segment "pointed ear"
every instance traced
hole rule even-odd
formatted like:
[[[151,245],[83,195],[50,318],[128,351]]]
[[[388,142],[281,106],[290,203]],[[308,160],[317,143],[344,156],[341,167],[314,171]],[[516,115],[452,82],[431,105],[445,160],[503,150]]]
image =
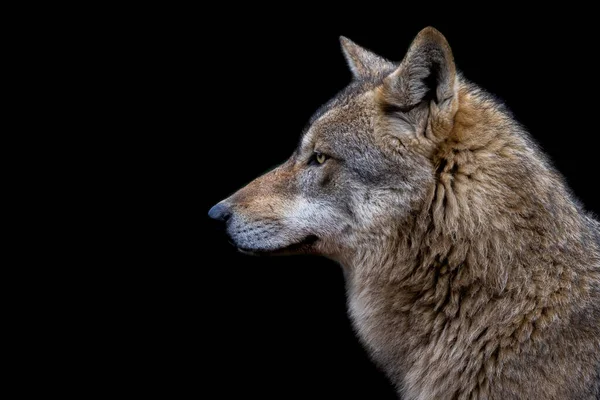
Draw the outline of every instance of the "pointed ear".
[[[340,41],[343,53],[353,75],[355,79],[363,79],[370,76],[376,76],[382,72],[393,68],[393,64],[385,59],[360,46],[348,39],[340,35]]]
[[[429,103],[435,117],[453,117],[457,106],[457,95],[456,70],[451,50],[445,37],[438,31],[431,27],[427,27],[418,34],[412,43],[405,57],[398,68],[391,74],[385,78],[380,94],[382,99],[387,105],[403,112],[407,112],[422,103]]]

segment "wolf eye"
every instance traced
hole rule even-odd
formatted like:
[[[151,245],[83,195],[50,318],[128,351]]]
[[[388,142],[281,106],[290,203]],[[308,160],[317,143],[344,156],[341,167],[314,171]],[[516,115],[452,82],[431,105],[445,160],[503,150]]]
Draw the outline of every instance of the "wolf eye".
[[[329,158],[328,156],[324,154],[319,152],[315,152],[311,158],[310,163],[310,164],[314,164],[321,165]]]

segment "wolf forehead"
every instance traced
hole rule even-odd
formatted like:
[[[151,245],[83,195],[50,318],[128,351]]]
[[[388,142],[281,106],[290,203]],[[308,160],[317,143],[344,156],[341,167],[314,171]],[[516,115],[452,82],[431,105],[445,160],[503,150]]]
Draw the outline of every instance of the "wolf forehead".
[[[335,136],[336,141],[341,139],[345,136],[360,135],[373,111],[373,102],[370,102],[370,96],[376,88],[382,84],[383,78],[379,79],[367,79],[355,80],[330,100],[319,108],[311,117],[301,136],[301,149],[315,144],[314,142],[320,139],[326,140]],[[351,143],[343,143],[343,145],[348,145]]]
[[[353,100],[363,94],[373,90],[382,84],[385,76],[365,76],[367,77],[354,78],[354,80],[327,102],[317,109],[315,113],[311,117],[309,121],[309,126],[325,114],[335,108],[341,108],[348,105]],[[393,72],[393,68],[389,71]]]
[[[309,125],[313,123],[326,113],[332,109],[344,106],[360,95],[373,90],[377,87],[383,84],[383,81],[386,77],[397,69],[400,63],[396,62],[391,62],[378,56],[377,62],[370,66],[369,72],[359,75],[353,73],[353,81],[349,84],[326,103],[316,110],[309,120]],[[343,45],[346,39],[342,37],[341,40]]]

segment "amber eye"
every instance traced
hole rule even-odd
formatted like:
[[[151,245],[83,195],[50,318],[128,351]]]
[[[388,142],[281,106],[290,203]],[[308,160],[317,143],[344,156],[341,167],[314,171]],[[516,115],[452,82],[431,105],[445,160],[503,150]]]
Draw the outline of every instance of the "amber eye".
[[[326,161],[327,157],[327,156],[322,153],[315,153],[315,160],[316,160],[318,164],[322,164]]]
[[[329,156],[319,152],[314,152],[309,162],[309,164],[314,165],[321,165],[325,163],[329,157]]]

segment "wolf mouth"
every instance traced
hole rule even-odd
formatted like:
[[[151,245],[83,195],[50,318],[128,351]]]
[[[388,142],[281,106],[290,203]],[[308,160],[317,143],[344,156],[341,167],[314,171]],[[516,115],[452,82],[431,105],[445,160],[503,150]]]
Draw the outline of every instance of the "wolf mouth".
[[[237,246],[238,250],[243,253],[253,255],[278,255],[291,254],[301,252],[309,249],[313,244],[320,239],[315,235],[309,235],[300,241],[278,249],[268,250],[255,249],[245,248]]]

